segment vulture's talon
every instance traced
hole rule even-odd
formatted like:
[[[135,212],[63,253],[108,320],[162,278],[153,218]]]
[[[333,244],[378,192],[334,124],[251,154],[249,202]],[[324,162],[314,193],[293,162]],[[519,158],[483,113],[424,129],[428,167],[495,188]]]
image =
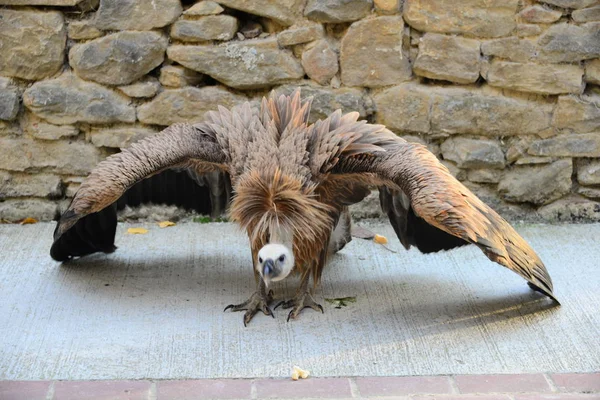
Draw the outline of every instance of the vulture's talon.
[[[223,310],[226,311],[230,309],[234,312],[242,311],[246,311],[243,318],[244,326],[246,326],[258,312],[258,311],[262,311],[265,315],[268,315],[274,318],[274,314],[268,304],[272,299],[272,290],[266,296],[264,293],[256,292],[251,295],[249,299],[242,303],[236,305],[232,304],[229,305]]]
[[[282,305],[282,309],[292,309],[289,313],[287,319],[288,323],[290,319],[296,319],[302,310],[306,308],[311,308],[316,311],[319,311],[324,314],[324,310],[322,306],[314,301],[312,297],[308,292],[304,292],[296,295],[295,297],[289,300],[280,302],[277,306]]]

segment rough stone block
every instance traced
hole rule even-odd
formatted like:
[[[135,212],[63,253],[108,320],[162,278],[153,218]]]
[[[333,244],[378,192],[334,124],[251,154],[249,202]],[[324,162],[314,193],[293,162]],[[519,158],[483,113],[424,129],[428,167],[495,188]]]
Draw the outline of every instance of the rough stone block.
[[[580,184],[587,185],[600,185],[600,160],[588,159],[590,160],[583,160],[577,164],[577,179]]]
[[[594,21],[600,21],[600,5],[597,6],[578,10],[573,11],[571,15],[574,21],[580,23]]]
[[[536,141],[532,143],[528,150],[529,154],[539,156],[581,157],[600,157],[600,132],[596,133],[578,134],[570,134],[560,135],[552,138]]]
[[[468,171],[468,177],[469,181],[477,183],[498,183],[502,176],[502,171],[495,169],[477,169]]]
[[[562,23],[551,26],[538,40],[539,52],[539,59],[542,61],[555,63],[562,62],[573,62],[600,57],[600,23],[589,23],[581,25]]]
[[[330,80],[338,71],[339,67],[337,54],[331,46],[326,40],[320,40],[311,45],[309,45],[302,55],[301,63],[307,75],[316,82],[322,85],[326,85]]]
[[[94,40],[73,46],[69,53],[69,61],[76,74],[84,79],[111,85],[123,85],[128,84],[140,78],[163,62],[169,38],[157,32],[119,32]]]
[[[147,76],[138,81],[126,86],[119,86],[118,89],[126,95],[130,97],[139,98],[145,98],[154,97],[160,88],[160,84],[156,78]]]
[[[581,222],[600,221],[600,202],[589,200],[575,195],[571,195],[540,208],[537,213],[542,219],[548,222]],[[564,397],[561,393],[560,397]]]
[[[26,113],[22,121],[22,125],[25,131],[33,137],[38,139],[47,140],[56,140],[67,137],[73,137],[79,135],[79,130],[77,127],[70,125],[57,125],[51,124],[31,113]]]
[[[373,0],[309,0],[303,13],[306,17],[312,20],[323,23],[336,23],[356,21],[369,15],[373,6]]]
[[[418,75],[424,76],[431,79],[437,79],[460,83],[473,83],[479,78],[480,62],[480,42],[476,40],[463,38],[455,36],[442,35],[434,33],[427,33],[420,39],[418,55],[414,64],[414,72]]]
[[[585,75],[584,80],[589,83],[600,85],[600,59],[596,59],[592,60],[585,61]]]
[[[600,130],[600,95],[586,95],[582,96],[559,96],[557,106],[553,118],[552,123],[554,127],[580,133],[585,133]]]
[[[5,5],[28,6],[64,6],[68,7],[77,5],[86,0],[0,0],[0,5]]]
[[[300,86],[302,97],[313,97],[309,118],[311,123],[319,119],[324,119],[339,108],[345,113],[350,112],[359,112],[360,118],[364,118],[372,113],[372,103],[370,99],[363,90],[352,88],[343,88],[335,89],[318,86],[309,81],[300,84],[286,85],[275,89],[275,93],[289,95]]]
[[[133,30],[144,31],[162,27],[170,24],[176,20],[182,13],[182,8],[180,0],[155,0],[151,1],[143,0],[100,0],[100,5],[96,13],[95,26],[102,30]]]
[[[431,133],[464,134],[499,136],[505,136],[531,134],[541,132],[549,128],[553,107],[551,102],[504,95],[502,92],[483,87],[484,88],[439,88],[432,92],[431,121]]]
[[[108,128],[99,128],[95,127],[91,129],[90,136],[91,142],[95,145],[99,147],[124,148],[133,143],[155,134],[157,131],[151,128],[140,126],[130,126],[122,125]]]
[[[353,23],[341,41],[341,78],[344,85],[351,86],[381,87],[400,83],[409,79],[412,75],[410,63],[407,55],[403,54],[402,48],[404,25],[401,16],[383,16]]]
[[[57,197],[62,195],[62,184],[59,176],[47,174],[36,174],[32,175],[28,174],[15,173],[11,174],[4,171],[0,171],[0,198],[19,197]]]
[[[320,39],[324,36],[324,30],[322,24],[311,22],[309,23],[303,23],[291,26],[291,27],[277,34],[277,39],[280,46],[289,46],[309,42]]]
[[[36,83],[26,90],[23,96],[23,102],[33,113],[55,124],[70,124],[78,122],[100,123],[123,122],[135,122],[135,109],[129,105],[129,101],[123,96],[98,84],[81,80],[69,73],[67,73],[56,79],[42,81]]]
[[[61,13],[53,11],[38,11],[30,9],[22,10],[0,8],[0,47],[2,54],[0,58],[0,75],[30,80],[42,79],[56,74],[63,67],[66,41],[66,31],[63,17]]]
[[[0,87],[0,120],[10,121],[15,119],[19,111],[20,105],[19,94],[15,88],[4,88]]]
[[[57,173],[66,174],[88,174],[102,157],[96,147],[91,144],[80,141],[47,141],[41,142],[26,138],[0,138],[0,146],[4,151],[0,153],[0,169],[12,171],[20,171],[35,170],[41,168],[47,168]]]
[[[555,22],[561,18],[562,12],[545,7],[541,5],[536,4],[525,8],[518,14],[521,19],[526,22],[531,23],[541,23],[546,24]]]
[[[399,13],[401,9],[401,0],[374,0],[375,9],[377,13],[387,15]]]
[[[302,11],[306,0],[218,0],[219,3],[227,7],[239,10],[255,15],[266,17],[275,21],[285,26],[289,26],[301,19]]]
[[[373,97],[377,110],[377,122],[385,125],[390,129],[402,132],[407,132],[426,133],[430,131],[430,117],[429,112],[431,104],[431,96],[430,89],[425,86],[412,83],[408,83],[392,87],[374,95]]]
[[[450,160],[456,163],[459,168],[503,168],[505,164],[504,155],[498,142],[493,140],[482,140],[457,137],[447,139],[441,146],[442,155],[445,160]]]
[[[238,42],[233,42],[218,46],[211,45],[193,46],[174,45],[168,48],[167,53],[169,58],[189,68],[208,75],[228,86],[239,89],[249,89],[265,87],[304,77],[304,71],[300,63],[289,50],[280,49],[277,43],[276,36],[264,39],[255,39]]]
[[[573,9],[578,9],[588,7],[596,4],[598,0],[540,0],[541,2],[552,5],[564,8]]]
[[[194,86],[202,82],[204,76],[195,71],[189,69],[178,65],[166,65],[161,68],[159,81],[163,86],[170,87],[176,87]]]
[[[30,217],[42,221],[49,221],[55,219],[57,212],[57,204],[53,201],[42,199],[8,199],[0,203],[0,219],[16,222]]]
[[[538,166],[518,166],[506,171],[504,176],[498,186],[498,191],[506,200],[514,202],[528,202],[540,205],[547,204],[567,194],[571,189],[572,161],[569,159],[562,159],[549,164]]]
[[[187,42],[200,42],[212,40],[218,40],[223,41],[230,40],[235,34],[238,29],[238,21],[235,17],[228,15],[213,15],[206,16],[196,20],[179,20],[174,23],[171,28],[171,38]]]
[[[508,0],[500,2],[492,2],[485,0],[456,0],[451,2],[445,1],[417,0],[406,0],[404,7],[404,18],[410,26],[420,31],[429,32],[460,34],[467,36],[487,38],[505,36],[513,32],[516,26],[515,17],[519,0]]]
[[[200,88],[190,87],[179,89],[167,89],[162,92],[151,101],[138,107],[138,118],[143,123],[161,125],[169,125],[179,122],[199,122],[204,121],[204,114],[209,111],[216,110],[218,104],[219,105],[229,108],[247,101],[247,98],[239,95],[233,94],[221,87],[213,86],[208,86]]]
[[[94,26],[94,22],[91,20],[77,20],[73,21],[70,21],[67,28],[68,37],[75,40],[88,40],[97,38],[103,35],[103,32]]]
[[[225,10],[218,3],[208,0],[204,0],[195,4],[191,7],[182,13],[186,16],[193,17],[199,16],[214,15],[220,14]]]
[[[554,94],[573,93],[578,94],[582,92],[584,87],[582,78],[584,71],[582,67],[578,65],[562,64],[551,64],[547,65],[532,63],[518,63],[506,61],[493,60],[487,72],[484,77],[490,85],[513,90],[543,94]]]
[[[493,56],[516,62],[527,62],[534,59],[537,54],[536,41],[525,39],[521,39],[514,37],[509,37],[505,38],[495,39],[482,42],[481,47],[482,54],[489,57]]]

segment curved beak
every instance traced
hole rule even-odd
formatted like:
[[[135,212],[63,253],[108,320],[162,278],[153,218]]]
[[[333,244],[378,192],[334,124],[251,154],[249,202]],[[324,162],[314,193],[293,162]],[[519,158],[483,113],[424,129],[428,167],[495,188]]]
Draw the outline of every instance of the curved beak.
[[[263,266],[262,277],[267,287],[269,286],[271,279],[273,276],[275,265],[273,260],[271,259],[266,259]]]

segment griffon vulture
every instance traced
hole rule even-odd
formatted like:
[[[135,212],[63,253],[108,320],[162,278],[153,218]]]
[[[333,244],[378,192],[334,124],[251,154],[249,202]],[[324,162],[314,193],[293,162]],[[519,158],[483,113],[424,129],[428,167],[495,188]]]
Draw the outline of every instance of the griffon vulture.
[[[259,110],[248,103],[230,110],[220,107],[216,111],[207,113],[205,122],[194,124],[175,124],[154,136],[139,142],[100,163],[83,183],[55,229],[51,255],[55,260],[62,261],[100,251],[109,253],[115,250],[114,239],[117,222],[116,210],[125,204],[148,202],[175,204],[216,215],[228,208],[229,217],[246,231],[250,240],[254,274],[257,279],[257,289],[246,302],[226,307],[235,311],[245,310],[244,323],[248,323],[259,310],[272,317],[270,283],[281,280],[293,272],[301,275],[301,283],[294,297],[283,303],[284,308],[291,308],[288,318],[295,318],[304,307],[323,311],[310,295],[309,278],[318,285],[329,255],[343,247],[351,239],[348,206],[362,200],[369,192],[369,187],[379,187],[381,204],[402,244],[407,249],[414,245],[425,254],[473,243],[491,260],[515,272],[527,280],[532,288],[555,300],[551,278],[539,257],[508,223],[454,178],[442,164],[423,145],[406,142],[382,126],[357,120],[360,114],[353,112],[344,115],[338,110],[325,119],[309,125],[308,118],[311,99],[302,102],[298,90],[293,95],[263,99]]]

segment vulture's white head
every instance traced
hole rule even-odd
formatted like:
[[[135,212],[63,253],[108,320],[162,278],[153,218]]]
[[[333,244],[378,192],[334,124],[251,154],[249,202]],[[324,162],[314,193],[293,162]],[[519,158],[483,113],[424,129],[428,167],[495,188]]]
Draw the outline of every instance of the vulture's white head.
[[[255,267],[268,288],[270,282],[282,280],[288,276],[294,267],[294,259],[293,252],[285,245],[275,243],[277,244],[268,244],[261,248],[258,254],[258,259]]]

